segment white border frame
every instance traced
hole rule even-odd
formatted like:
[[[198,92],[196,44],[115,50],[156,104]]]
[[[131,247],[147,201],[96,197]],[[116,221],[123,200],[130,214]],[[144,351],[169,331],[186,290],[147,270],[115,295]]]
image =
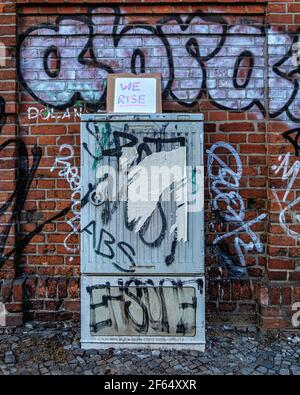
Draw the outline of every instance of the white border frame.
[[[196,332],[195,336],[182,337],[178,336],[107,336],[91,335],[90,330],[90,314],[85,311],[89,308],[90,300],[90,296],[87,291],[86,287],[108,282],[113,286],[118,286],[118,280],[121,279],[125,281],[134,277],[126,276],[115,276],[111,277],[105,276],[91,276],[81,275],[81,347],[84,349],[106,349],[112,347],[118,349],[168,349],[181,350],[185,349],[201,351],[205,351],[205,280],[204,276],[195,276],[191,277],[177,276],[151,276],[151,279],[156,285],[160,280],[169,278],[173,280],[191,281],[193,282],[199,279],[203,280],[203,286],[202,293],[197,289],[197,285],[192,283],[187,284],[186,286],[195,288],[197,297],[196,320]],[[135,279],[145,280],[149,277],[138,276],[134,276]]]

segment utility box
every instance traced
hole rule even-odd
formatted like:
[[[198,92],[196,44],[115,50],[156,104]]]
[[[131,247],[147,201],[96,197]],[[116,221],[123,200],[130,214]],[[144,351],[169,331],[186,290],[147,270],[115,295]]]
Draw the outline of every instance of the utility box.
[[[81,341],[83,348],[155,348],[204,350],[205,344],[204,235],[203,114],[165,114],[111,114],[83,115],[81,125],[81,185],[82,189],[81,232]]]

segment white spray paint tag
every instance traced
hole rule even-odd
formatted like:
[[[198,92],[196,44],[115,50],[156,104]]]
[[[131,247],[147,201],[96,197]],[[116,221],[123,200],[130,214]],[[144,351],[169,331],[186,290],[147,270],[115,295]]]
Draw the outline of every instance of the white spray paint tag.
[[[136,166],[131,168],[128,174],[128,218],[129,222],[136,221],[135,230],[137,233],[146,221],[152,214],[162,196],[166,200],[170,199],[171,186],[173,185],[176,204],[176,218],[177,240],[187,241],[187,191],[186,168],[186,147],[181,147],[170,151],[163,151],[149,155]]]

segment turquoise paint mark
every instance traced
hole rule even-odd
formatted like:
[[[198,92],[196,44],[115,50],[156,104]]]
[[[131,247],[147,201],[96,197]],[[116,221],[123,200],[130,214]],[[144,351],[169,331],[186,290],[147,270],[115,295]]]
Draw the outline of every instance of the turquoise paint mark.
[[[73,104],[74,108],[79,107],[84,108],[85,104],[85,102],[81,100],[77,100],[74,104],[74,106]]]
[[[95,170],[98,164],[102,159],[102,151],[105,149],[109,148],[110,144],[111,127],[109,123],[105,123],[102,127],[100,131],[100,136],[98,136],[98,144],[96,145],[95,156],[100,159],[95,159],[92,166],[92,169]]]
[[[41,115],[45,117],[46,119],[50,114],[51,112],[48,106],[41,112]]]
[[[193,168],[192,173],[191,182],[192,180],[192,193],[193,195],[197,193],[198,192],[200,187],[198,183],[197,185],[196,174],[197,176],[196,168]]]

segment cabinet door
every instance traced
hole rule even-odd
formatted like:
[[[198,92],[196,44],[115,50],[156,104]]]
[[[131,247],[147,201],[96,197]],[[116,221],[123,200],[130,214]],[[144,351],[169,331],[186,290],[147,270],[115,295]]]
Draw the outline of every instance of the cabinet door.
[[[157,277],[153,278],[143,277],[128,277],[82,276],[82,284],[81,288],[82,296],[82,327],[81,340],[83,348],[93,347],[124,347],[149,345],[169,348],[195,348],[200,350],[204,348],[205,340],[204,277],[198,277],[191,278],[185,277]]]
[[[114,121],[90,120],[82,123],[81,144],[81,174],[82,196],[81,225],[81,273],[100,274],[149,274],[204,273],[204,219],[203,204],[204,200],[203,179],[203,145],[202,122],[190,121],[160,120],[156,115],[155,120],[122,120]]]

